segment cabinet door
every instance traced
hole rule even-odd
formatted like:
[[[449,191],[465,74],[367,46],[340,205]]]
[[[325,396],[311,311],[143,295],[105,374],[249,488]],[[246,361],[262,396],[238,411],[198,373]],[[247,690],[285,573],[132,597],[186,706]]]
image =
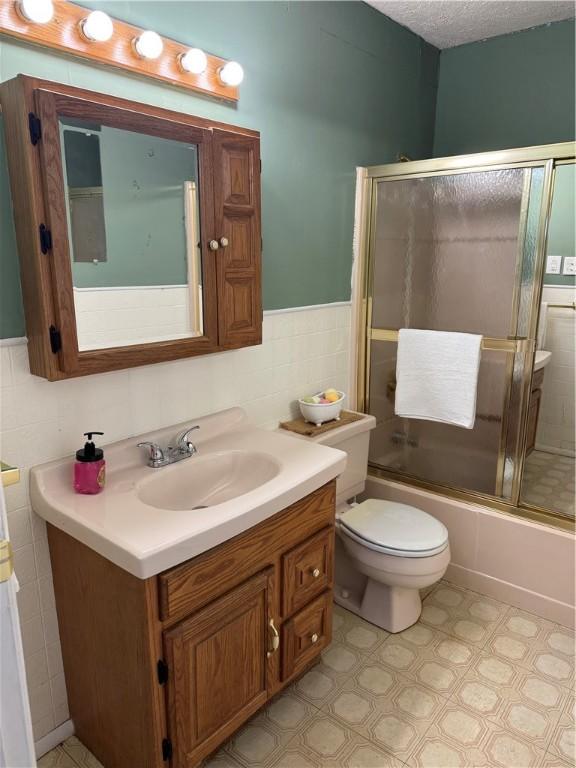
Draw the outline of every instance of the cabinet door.
[[[259,139],[219,130],[213,130],[215,213],[215,230],[220,246],[217,252],[218,310],[218,329],[220,346],[238,346],[261,343],[262,310],[261,293],[260,177]]]
[[[264,704],[267,698],[268,680],[269,621],[273,596],[273,568],[258,574],[226,594],[164,634],[165,651],[169,670],[167,693],[169,732],[173,744],[174,766],[181,768],[195,765],[217,747],[249,717]]]

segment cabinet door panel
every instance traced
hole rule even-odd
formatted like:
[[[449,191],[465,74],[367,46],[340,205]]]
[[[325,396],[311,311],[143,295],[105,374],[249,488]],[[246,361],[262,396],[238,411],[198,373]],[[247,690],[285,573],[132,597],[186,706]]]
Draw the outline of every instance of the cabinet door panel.
[[[332,623],[332,591],[325,593],[304,608],[283,624],[282,631],[282,680],[286,681],[303,671],[314,659],[331,641]]]
[[[220,247],[218,251],[218,320],[219,344],[226,346],[235,346],[261,343],[262,308],[261,299],[260,177],[259,139],[214,129],[213,141],[215,206],[215,226],[217,239],[226,238],[228,244]]]
[[[267,569],[229,592],[174,628],[165,633],[164,638],[169,677],[167,690],[169,730],[173,744],[176,767],[193,766],[212,751],[251,715],[265,703],[268,693],[268,620],[273,592],[273,569]]]

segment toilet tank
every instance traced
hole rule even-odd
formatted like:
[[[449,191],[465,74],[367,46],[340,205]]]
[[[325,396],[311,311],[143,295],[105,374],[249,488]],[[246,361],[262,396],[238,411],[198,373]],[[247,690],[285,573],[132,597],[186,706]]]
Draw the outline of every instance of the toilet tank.
[[[348,454],[346,469],[337,479],[336,496],[336,502],[337,506],[347,501],[364,490],[367,474],[368,455],[370,432],[376,425],[376,420],[373,416],[364,414],[357,414],[362,417],[358,420],[333,429],[316,437],[301,437],[303,439],[342,450]]]

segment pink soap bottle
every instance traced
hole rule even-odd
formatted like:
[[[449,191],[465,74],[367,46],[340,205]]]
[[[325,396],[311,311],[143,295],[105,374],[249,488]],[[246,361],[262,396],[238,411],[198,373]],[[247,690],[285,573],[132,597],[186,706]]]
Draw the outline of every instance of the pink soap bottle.
[[[92,439],[93,434],[103,435],[103,432],[88,432],[84,434],[88,439],[83,448],[76,452],[76,461],[74,465],[74,490],[80,494],[98,494],[103,490],[105,483],[105,463],[103,450],[96,447]]]

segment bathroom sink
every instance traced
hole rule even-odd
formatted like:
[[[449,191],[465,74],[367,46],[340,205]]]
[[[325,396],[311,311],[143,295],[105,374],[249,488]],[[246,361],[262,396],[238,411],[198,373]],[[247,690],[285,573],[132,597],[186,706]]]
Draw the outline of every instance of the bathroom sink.
[[[138,497],[146,504],[161,510],[195,510],[208,508],[236,498],[257,488],[272,479],[279,473],[280,467],[273,457],[255,452],[227,451],[211,454],[194,456],[183,465],[173,465],[164,472],[159,471],[156,475],[143,481],[137,490]]]
[[[535,372],[545,367],[550,361],[552,354],[550,351],[540,350],[535,351],[534,370]]]
[[[106,486],[100,494],[89,496],[76,494],[72,487],[73,456],[36,467],[30,471],[30,494],[33,508],[38,515],[138,578],[148,578],[218,545],[283,510],[340,475],[346,467],[346,454],[340,450],[300,440],[283,430],[273,431],[253,427],[243,409],[234,408],[105,446]],[[136,443],[149,440],[163,446],[169,445],[177,433],[192,424],[201,427],[194,433],[195,455],[162,468],[150,468]]]

